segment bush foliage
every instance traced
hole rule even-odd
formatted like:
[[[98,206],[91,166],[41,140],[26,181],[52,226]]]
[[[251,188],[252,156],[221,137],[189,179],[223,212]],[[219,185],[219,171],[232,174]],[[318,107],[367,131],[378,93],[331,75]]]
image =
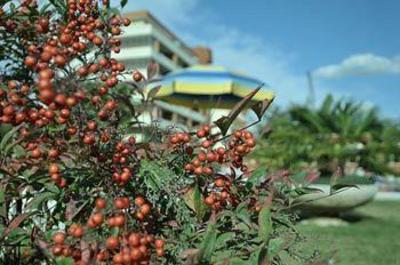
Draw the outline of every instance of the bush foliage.
[[[127,71],[122,63],[112,58],[112,53],[118,53],[121,41],[118,37],[130,21],[121,17],[117,8],[111,8],[107,0],[100,2],[88,0],[52,0],[40,7],[34,0],[24,0],[19,3],[12,1],[1,1],[0,18],[2,80],[0,86],[0,259],[6,264],[270,264],[280,264],[283,254],[299,259],[294,249],[300,238],[294,226],[294,216],[289,211],[292,197],[302,192],[287,188],[289,181],[286,174],[267,176],[265,169],[250,169],[246,164],[246,157],[256,145],[253,135],[243,128],[226,135],[232,122],[244,108],[253,108],[260,120],[270,103],[266,101],[255,104],[250,100],[258,89],[238,103],[229,115],[218,120],[215,125],[204,125],[198,131],[188,132],[174,128],[160,128],[157,123],[143,124],[138,118],[144,105],[151,104],[156,91],[146,94],[143,89],[149,81],[139,72]],[[157,65],[149,64],[147,78],[151,79],[156,73]],[[128,76],[132,76],[133,85],[121,85]]]
[[[338,172],[345,174],[346,166],[353,164],[364,172],[363,175],[373,176],[380,175],[396,175],[400,174],[391,164],[400,161],[400,128],[398,122],[382,119],[375,108],[367,108],[363,105],[350,100],[342,99],[335,100],[332,96],[327,96],[320,106],[316,108],[306,105],[291,106],[287,111],[276,111],[271,115],[269,126],[272,130],[270,137],[261,142],[254,156],[264,165],[271,169],[289,168],[295,171],[301,170],[306,171],[317,170],[323,176],[331,176]],[[357,172],[351,172],[346,174],[357,174]]]

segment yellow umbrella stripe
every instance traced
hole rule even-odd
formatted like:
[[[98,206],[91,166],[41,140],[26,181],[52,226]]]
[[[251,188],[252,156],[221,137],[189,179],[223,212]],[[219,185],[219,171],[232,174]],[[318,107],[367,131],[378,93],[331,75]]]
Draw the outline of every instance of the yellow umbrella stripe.
[[[217,95],[232,94],[239,97],[244,97],[250,93],[254,88],[250,88],[233,82],[204,84],[194,83],[177,82],[172,84],[162,86],[157,94],[157,97],[163,97],[172,95],[174,93],[186,94],[195,95]],[[258,101],[266,99],[271,100],[275,97],[273,92],[261,89],[252,99]]]

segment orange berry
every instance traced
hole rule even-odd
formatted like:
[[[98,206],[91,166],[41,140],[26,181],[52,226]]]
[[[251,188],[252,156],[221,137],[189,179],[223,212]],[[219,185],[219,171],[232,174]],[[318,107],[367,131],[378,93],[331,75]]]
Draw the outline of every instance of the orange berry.
[[[140,245],[140,235],[136,233],[131,233],[128,239],[129,245],[133,247],[136,247]]]
[[[55,244],[63,245],[65,240],[65,234],[62,232],[58,232],[53,235],[53,240]]]
[[[95,213],[92,217],[93,220],[96,225],[101,225],[103,222],[104,218],[102,213]]]
[[[162,239],[156,239],[154,243],[155,247],[158,249],[162,249],[164,247],[165,241]]]
[[[106,201],[102,198],[97,198],[95,204],[98,209],[104,209],[106,206]]]
[[[140,209],[140,212],[144,215],[148,215],[150,213],[151,209],[150,205],[148,204],[143,204]]]
[[[140,196],[139,196],[135,198],[135,205],[139,206],[139,207],[143,205],[145,202],[144,198]]]
[[[106,247],[109,249],[116,249],[118,247],[119,243],[119,242],[118,238],[114,236],[109,236],[111,237],[107,238],[106,243]]]

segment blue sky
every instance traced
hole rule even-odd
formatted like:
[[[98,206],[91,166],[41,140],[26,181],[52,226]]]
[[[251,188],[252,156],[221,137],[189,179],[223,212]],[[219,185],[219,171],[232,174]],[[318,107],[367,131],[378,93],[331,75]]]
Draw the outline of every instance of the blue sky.
[[[247,72],[269,84],[277,94],[277,104],[284,106],[296,102],[304,102],[308,92],[305,74],[308,70],[313,72],[317,98],[319,102],[328,92],[338,97],[350,97],[360,101],[365,101],[367,105],[377,105],[384,116],[400,118],[399,98],[400,94],[400,1],[382,0],[335,0],[329,1],[311,0],[293,1],[271,0],[251,0],[247,1],[231,0],[132,0],[127,4],[126,11],[148,9],[190,45],[202,44],[210,46],[214,53],[214,63]]]

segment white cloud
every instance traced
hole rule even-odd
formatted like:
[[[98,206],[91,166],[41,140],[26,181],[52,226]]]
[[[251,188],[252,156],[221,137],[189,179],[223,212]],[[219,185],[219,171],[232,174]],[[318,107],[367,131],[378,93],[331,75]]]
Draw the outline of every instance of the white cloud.
[[[291,72],[289,65],[293,61],[294,56],[282,51],[259,37],[246,32],[240,31],[233,27],[228,25],[221,25],[219,15],[211,13],[203,3],[198,0],[136,0],[129,3],[125,9],[128,11],[143,9],[147,9],[163,22],[167,26],[172,28],[185,41],[192,45],[203,44],[212,48],[214,60],[214,64],[221,65],[237,70],[241,71],[257,78],[269,85],[277,95],[277,102],[285,105],[289,102],[294,101],[304,101],[308,92],[305,75],[297,75]]]
[[[292,73],[289,66],[294,59],[294,56],[283,52],[277,48],[267,43],[262,39],[256,36],[237,31],[236,29],[228,27],[219,27],[214,29],[206,43],[208,45],[212,47],[215,64],[222,65],[232,69],[240,71],[257,78],[266,83],[267,87],[270,87],[277,95],[276,102],[285,105],[291,101],[304,101],[307,93],[306,78]]]
[[[337,64],[329,65],[321,67],[314,71],[314,76],[329,79],[345,77],[354,76],[376,75],[381,74],[400,74],[400,62],[399,58],[394,58],[392,59],[376,55],[369,53],[363,54],[356,54],[344,59],[341,63]]]

